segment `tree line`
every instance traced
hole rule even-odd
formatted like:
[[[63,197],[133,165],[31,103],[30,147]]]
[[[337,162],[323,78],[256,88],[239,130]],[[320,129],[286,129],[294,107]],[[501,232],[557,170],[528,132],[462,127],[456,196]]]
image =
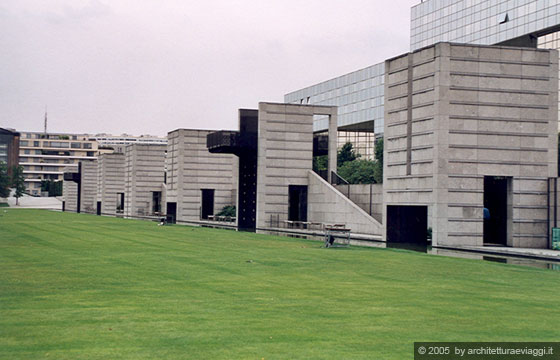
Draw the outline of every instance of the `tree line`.
[[[25,180],[22,166],[13,166],[11,176],[9,175],[8,170],[8,166],[4,162],[0,162],[0,197],[5,198],[10,196],[11,187],[15,189],[14,195],[17,204],[20,197],[22,197],[25,191]]]

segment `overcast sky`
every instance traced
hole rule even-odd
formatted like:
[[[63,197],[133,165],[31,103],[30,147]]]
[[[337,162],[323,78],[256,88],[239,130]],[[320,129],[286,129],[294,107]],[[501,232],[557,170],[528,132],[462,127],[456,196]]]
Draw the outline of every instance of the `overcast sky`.
[[[164,135],[177,128],[228,129],[237,128],[237,108],[256,108],[259,101],[283,102],[283,94],[380,62],[409,50],[410,7],[420,0],[244,0],[133,0],[1,0],[0,9],[0,127],[10,127],[22,131],[42,131],[45,105],[48,109],[49,131],[60,132]]]

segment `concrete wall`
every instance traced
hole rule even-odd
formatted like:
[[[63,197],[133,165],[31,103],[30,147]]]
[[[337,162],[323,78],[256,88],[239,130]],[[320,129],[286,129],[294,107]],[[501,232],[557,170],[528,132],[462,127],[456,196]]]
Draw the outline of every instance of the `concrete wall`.
[[[512,178],[511,226],[508,232],[508,245],[519,247],[546,247],[546,189],[547,177],[557,177],[558,58],[557,51],[440,43],[387,61],[385,86],[384,225],[387,205],[426,205],[431,207],[433,230],[433,244],[438,245],[483,245],[483,210],[484,176],[503,176]]]
[[[309,217],[308,221],[330,224],[345,224],[346,227],[351,229],[352,233],[375,235],[382,235],[383,228],[381,224],[356,204],[310,169],[308,173],[309,186],[308,191],[308,209]]]
[[[97,169],[98,167],[97,160],[93,161],[80,161],[82,170],[81,181],[81,212],[86,213],[96,213],[97,182]]]
[[[343,194],[347,196],[349,195],[350,200],[352,201],[367,213],[379,222],[382,222],[383,198],[383,184],[351,184],[349,185],[334,185],[335,188]]]
[[[200,211],[202,198],[201,189],[215,189],[214,208],[214,214],[218,213],[224,206],[236,204],[237,175],[238,161],[237,157],[231,154],[211,154],[206,147],[206,136],[213,131],[203,130],[179,129],[168,133],[167,172],[167,202],[177,202],[177,221],[200,221]]]
[[[78,189],[77,183],[72,181],[68,181],[64,180],[63,183],[63,192],[64,210],[71,212],[77,212],[77,187]],[[77,167],[73,166],[71,167],[67,167],[63,169],[63,173],[74,173],[78,171]]]
[[[97,193],[97,197],[96,201],[101,202],[101,210],[102,214],[112,215],[116,215],[117,199],[117,193],[125,193],[125,158],[124,154],[116,153],[110,153],[108,154],[103,154],[98,157],[98,170]]]
[[[80,212],[87,213],[95,213],[95,205],[97,193],[97,160],[93,161],[80,161],[81,171],[81,193]],[[72,181],[63,181],[63,200],[65,203],[65,211],[77,212],[77,202],[78,184]],[[78,168],[74,167],[67,167],[63,169],[63,173],[74,173],[78,172]]]
[[[152,202],[153,192],[163,192],[163,186],[165,174],[165,165],[166,145],[148,145],[135,144],[129,145],[125,148],[125,197],[124,216],[147,216],[154,215],[152,212]],[[162,208],[165,204],[162,201]]]
[[[289,185],[308,185],[308,171],[312,169],[313,145],[313,114],[331,115],[330,125],[336,130],[336,107],[285,104],[259,103],[258,124],[257,193],[257,228],[265,228],[270,226],[271,218],[283,221],[288,219],[289,197]],[[329,153],[336,153],[336,137],[329,137]],[[333,168],[333,159],[329,159],[329,166]],[[312,217],[308,208],[308,218]],[[336,166],[336,157],[334,157],[334,166]]]

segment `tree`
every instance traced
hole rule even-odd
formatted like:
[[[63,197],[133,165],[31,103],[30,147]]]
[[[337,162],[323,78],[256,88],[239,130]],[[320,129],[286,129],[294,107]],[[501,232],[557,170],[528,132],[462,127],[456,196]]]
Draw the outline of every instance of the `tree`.
[[[346,142],[338,152],[337,157],[337,168],[340,169],[344,163],[353,161],[360,157],[360,155],[355,152],[353,148],[353,144],[349,142]]]
[[[316,172],[321,171],[328,170],[328,155],[320,155],[322,156],[317,156],[313,157],[313,170]]]
[[[383,138],[380,138],[376,141],[374,151],[375,154],[376,164],[374,168],[374,176],[375,182],[380,184],[383,183],[383,160],[384,142]]]
[[[236,215],[236,206],[232,205],[227,205],[222,208],[222,210],[216,215],[219,216],[226,216],[235,217]]]
[[[50,181],[45,179],[44,178],[41,182],[40,186],[41,188],[41,192],[45,192],[49,191],[50,183]]]
[[[48,192],[48,196],[50,197],[61,196],[62,194],[62,181],[59,181],[55,182],[54,180],[50,179],[51,180],[42,180],[41,183],[41,191],[44,192]]]
[[[377,164],[377,161],[362,159],[355,159],[357,160],[345,162],[339,169],[338,174],[347,181],[351,184],[368,184],[375,183],[374,174],[374,170]]]
[[[25,189],[25,179],[23,173],[23,167],[21,166],[14,166],[13,168],[12,179],[12,185],[15,189],[15,193],[14,195],[16,199],[16,205],[18,205],[18,202],[19,198],[23,196]]]
[[[49,196],[61,196],[63,195],[63,181],[62,180],[54,182],[53,190],[53,194],[51,195],[49,193]]]
[[[10,183],[11,183],[10,179],[8,175],[8,169],[5,163],[4,162],[0,162],[0,197],[5,198],[7,198],[10,194]]]

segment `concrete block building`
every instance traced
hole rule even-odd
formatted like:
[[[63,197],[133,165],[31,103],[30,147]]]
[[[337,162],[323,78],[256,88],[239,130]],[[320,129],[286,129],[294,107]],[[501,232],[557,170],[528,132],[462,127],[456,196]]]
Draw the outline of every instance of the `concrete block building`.
[[[207,147],[207,135],[214,131],[206,130],[177,129],[168,133],[166,198],[167,208],[167,216],[171,221],[196,222],[207,220],[220,211],[224,206],[232,206],[236,204],[237,175],[238,162],[236,157],[230,154],[210,153]]]
[[[433,246],[480,246],[488,244],[541,248],[548,248],[548,179],[558,177],[557,131],[558,123],[558,52],[553,50],[439,43],[386,61],[385,95],[384,210],[383,219],[385,238],[390,243],[424,236],[429,212],[433,231]]]
[[[63,170],[63,210],[67,211],[85,213],[96,213],[97,183],[97,160],[93,161],[79,161],[77,170],[75,167],[68,167]]]
[[[307,213],[306,204],[302,200],[306,198],[312,214],[314,205],[309,203],[308,192],[309,179],[313,158],[313,115],[323,115],[328,117],[330,134],[336,134],[337,124],[337,114],[336,107],[264,103],[259,103],[258,116],[257,185],[257,203],[256,222],[257,228],[268,228],[274,220],[311,220]],[[329,154],[336,154],[336,135],[329,137]],[[329,170],[336,170],[336,156],[329,156]]]
[[[109,153],[99,155],[98,160],[97,183],[96,210],[98,215],[113,215],[122,214],[124,210],[125,176],[125,156],[121,153]]]
[[[73,167],[67,167],[63,169],[63,200],[62,209],[63,211],[78,212],[78,191],[79,173],[78,168],[71,166]]]
[[[268,230],[281,227],[288,222],[334,224],[342,224],[356,233],[380,236],[382,231],[381,224],[330,184],[337,162],[337,107],[270,103],[259,103],[258,110],[243,109],[239,111],[239,131],[222,131],[208,134],[207,145],[210,152],[236,154],[239,158],[239,163],[237,211],[237,224],[239,229],[251,231]],[[315,116],[328,117],[328,138],[324,150],[316,147],[319,142],[314,142],[313,121]],[[326,180],[312,170],[313,157],[323,150],[328,155],[328,176]]]
[[[80,164],[82,180],[81,181],[81,212],[89,213],[92,214],[96,212],[97,184],[97,161],[81,161]]]
[[[166,145],[154,145],[134,144],[126,146],[125,151],[125,182],[124,205],[124,216],[129,217],[136,217],[157,216],[161,215],[164,205],[165,193],[164,195]]]

